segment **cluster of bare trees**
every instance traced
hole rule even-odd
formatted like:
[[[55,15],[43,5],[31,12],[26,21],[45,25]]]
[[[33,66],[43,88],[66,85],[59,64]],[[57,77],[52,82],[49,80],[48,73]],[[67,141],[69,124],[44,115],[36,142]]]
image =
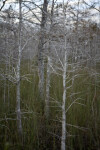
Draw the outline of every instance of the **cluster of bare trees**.
[[[98,3],[92,3],[84,1],[79,0],[74,2],[72,0],[68,0],[64,2],[64,0],[59,2],[55,0],[50,1],[48,0],[40,1],[26,0],[22,0],[11,2],[6,0],[2,2],[0,10],[0,28],[1,32],[0,39],[0,55],[1,63],[6,65],[5,72],[2,68],[0,71],[0,77],[5,80],[4,91],[4,102],[5,100],[5,92],[6,80],[8,80],[14,84],[16,84],[16,105],[17,125],[19,134],[21,137],[23,133],[21,117],[21,110],[20,105],[21,97],[20,92],[21,88],[20,85],[22,79],[27,79],[27,76],[21,76],[21,61],[30,59],[30,61],[37,58],[38,63],[39,91],[41,99],[45,102],[45,114],[47,119],[49,119],[49,115],[50,91],[50,84],[51,74],[56,74],[62,77],[63,84],[61,85],[63,89],[62,99],[62,103],[58,104],[62,112],[62,120],[61,118],[62,125],[61,146],[61,150],[66,150],[66,139],[67,131],[66,127],[67,119],[67,112],[75,101],[73,100],[70,106],[66,109],[67,93],[67,89],[73,88],[74,81],[76,76],[75,71],[82,67],[89,68],[95,73],[95,78],[97,73],[95,69],[93,71],[93,67],[100,61],[100,29],[99,22],[93,22],[93,14],[91,13],[92,9],[98,17],[100,12]],[[13,9],[16,2],[17,7],[15,10]],[[68,86],[70,81],[72,82],[72,86]],[[72,77],[69,79],[70,73],[72,73]],[[9,7],[10,8],[6,8],[6,2]],[[45,69],[46,71],[46,78],[45,75]]]

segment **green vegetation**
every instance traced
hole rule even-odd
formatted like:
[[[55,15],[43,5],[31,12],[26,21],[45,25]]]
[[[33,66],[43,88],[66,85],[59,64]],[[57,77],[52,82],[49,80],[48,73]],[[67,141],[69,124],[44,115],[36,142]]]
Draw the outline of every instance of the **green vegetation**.
[[[59,106],[62,101],[62,91],[63,93],[62,84],[62,77],[54,74],[51,75],[50,98],[50,111],[49,120],[46,120],[44,113],[45,105],[45,101],[41,100],[39,96],[38,85],[38,77],[37,72],[33,71],[32,73],[28,67],[27,61],[26,63],[22,63],[21,72],[22,76],[26,74],[28,80],[21,80],[21,109],[22,115],[23,137],[23,142],[20,141],[18,135],[17,131],[16,114],[16,89],[15,85],[8,81],[6,81],[6,85],[5,94],[6,98],[4,103],[4,80],[0,80],[0,150],[23,150],[21,149],[28,150],[60,150],[61,124],[61,110]],[[100,106],[100,78],[98,77],[95,83],[95,78],[84,68],[79,70],[74,74],[80,74],[76,77],[75,77],[73,86],[67,90],[66,105],[66,111],[68,107],[69,109],[67,112],[67,122],[66,126],[67,130],[67,137],[66,144],[69,150],[97,150],[100,146]],[[70,73],[69,78],[73,77]],[[72,85],[69,81],[68,86]]]

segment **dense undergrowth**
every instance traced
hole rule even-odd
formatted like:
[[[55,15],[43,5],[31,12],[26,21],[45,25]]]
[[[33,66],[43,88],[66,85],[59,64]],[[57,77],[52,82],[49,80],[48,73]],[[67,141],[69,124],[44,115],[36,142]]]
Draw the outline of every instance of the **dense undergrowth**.
[[[24,75],[26,74],[28,80],[21,80],[21,107],[22,117],[23,135],[23,139],[21,143],[17,132],[16,113],[16,85],[8,81],[0,80],[0,150],[22,150],[20,149],[29,150],[60,150],[61,140],[61,110],[60,106],[62,102],[62,95],[63,91],[62,86],[62,77],[55,74],[51,74],[50,93],[50,111],[49,118],[50,119],[46,120],[45,113],[45,99],[41,100],[38,89],[38,77],[37,72],[29,68],[27,62],[22,64],[21,74]],[[74,73],[79,75],[74,78],[74,82],[72,87],[67,89],[66,106],[67,121],[66,124],[67,133],[66,144],[68,150],[98,150],[100,147],[100,106],[100,77],[95,78],[95,76],[91,74],[88,70],[83,67]],[[71,86],[71,80],[67,85],[67,86]],[[70,73],[69,78],[73,77]]]

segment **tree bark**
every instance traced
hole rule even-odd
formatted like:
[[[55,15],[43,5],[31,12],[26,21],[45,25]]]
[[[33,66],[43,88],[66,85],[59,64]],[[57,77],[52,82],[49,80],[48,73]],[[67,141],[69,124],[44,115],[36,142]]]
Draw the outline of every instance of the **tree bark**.
[[[50,56],[51,44],[51,40],[49,43],[48,53],[47,62],[47,72],[46,85],[46,94],[45,105],[46,103],[45,110],[46,118],[50,117],[49,116],[49,93],[50,89],[49,91],[50,87],[50,73],[51,75],[50,71],[51,73],[50,68],[51,59]],[[52,29],[53,20],[53,16],[54,12],[53,14],[54,10],[54,0],[52,0],[52,4],[51,13],[51,21],[50,32]],[[50,39],[49,38],[49,40],[50,40]]]
[[[19,40],[18,55],[17,70],[17,81],[16,96],[16,107],[17,121],[17,126],[19,135],[22,136],[22,127],[21,116],[20,101],[21,101],[20,94],[20,72],[21,58],[22,49],[21,46],[21,22],[22,18],[21,9],[21,0],[19,0]]]
[[[42,17],[41,24],[40,35],[38,47],[38,62],[39,76],[39,90],[41,98],[43,98],[44,94],[44,49],[45,35],[45,30],[47,29],[45,29],[47,18],[47,12],[48,0],[44,0],[44,2],[42,10]]]
[[[47,69],[47,74],[46,87],[46,93],[45,106],[46,104],[45,109],[45,113],[47,119],[49,116],[49,98],[50,84],[50,66],[51,60],[49,56],[48,56]]]
[[[66,150],[66,80],[67,74],[66,76],[67,70],[67,65],[68,67],[67,60],[67,53],[66,46],[67,42],[66,39],[66,24],[65,20],[66,18],[64,6],[64,0],[63,1],[63,15],[64,21],[63,19],[64,27],[64,48],[65,54],[64,63],[63,67],[64,65],[63,72],[63,94],[62,109],[62,130],[61,145],[61,150]]]
[[[66,150],[66,107],[65,109],[66,105],[66,78],[67,64],[67,54],[65,50],[65,52],[64,66],[63,77],[63,96],[62,109],[62,131],[61,144],[61,150]]]

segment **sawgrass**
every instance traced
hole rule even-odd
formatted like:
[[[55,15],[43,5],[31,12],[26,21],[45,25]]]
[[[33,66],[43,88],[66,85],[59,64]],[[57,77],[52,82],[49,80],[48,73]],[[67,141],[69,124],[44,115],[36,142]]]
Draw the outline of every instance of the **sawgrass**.
[[[0,150],[22,150],[20,149],[29,150],[60,150],[61,134],[61,109],[59,106],[62,102],[62,96],[63,92],[62,83],[62,77],[55,74],[51,74],[50,91],[50,113],[49,118],[47,121],[44,114],[45,108],[45,97],[43,101],[39,96],[38,83],[38,76],[37,69],[35,70],[33,66],[33,70],[30,69],[27,62],[23,62],[21,68],[21,75],[27,75],[21,82],[21,109],[22,115],[23,137],[23,142],[20,142],[17,130],[16,119],[16,86],[8,81],[6,81],[6,89],[5,87],[6,94],[5,103],[4,100],[4,81],[0,79],[0,139]],[[100,126],[99,128],[100,120],[100,78],[98,77],[95,85],[95,79],[88,71],[88,70],[83,68],[78,70],[73,74],[79,74],[74,80],[73,86],[67,90],[66,103],[66,111],[70,106],[70,108],[66,113],[66,124],[67,134],[66,145],[69,150],[97,150],[100,146]],[[68,86],[72,85],[70,81],[67,85]],[[73,76],[70,74],[69,79]],[[27,81],[26,79],[27,76]]]

